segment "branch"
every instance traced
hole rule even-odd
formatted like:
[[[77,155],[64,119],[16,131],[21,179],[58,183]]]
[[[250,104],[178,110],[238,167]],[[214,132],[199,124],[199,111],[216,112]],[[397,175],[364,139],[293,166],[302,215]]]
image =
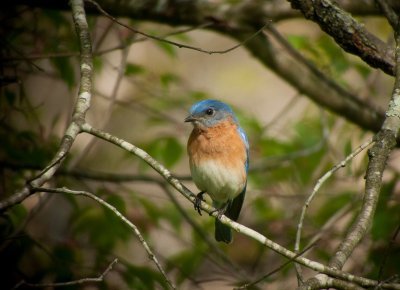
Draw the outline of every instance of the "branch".
[[[253,287],[259,283],[262,282],[271,276],[285,268],[285,267],[293,262],[298,257],[302,255],[314,246],[316,245],[314,244],[309,245],[311,246],[306,247],[303,251],[299,253],[293,258],[292,258],[285,262],[280,265],[273,270],[264,275],[256,280],[249,283],[243,284],[243,285],[233,289],[237,290],[246,289]]]
[[[396,145],[396,141],[400,128],[400,27],[396,27],[399,29],[395,31],[396,49],[396,77],[391,100],[386,114],[386,118],[381,130],[376,136],[376,140],[375,145],[369,150],[369,162],[366,175],[365,195],[361,211],[346,237],[341,244],[333,259],[330,261],[330,265],[338,269],[342,268],[345,262],[371,225],[375,210],[379,197],[380,190],[382,183],[382,177],[386,162],[392,150]]]
[[[346,164],[366,148],[373,142],[372,138],[361,145],[357,148],[343,160],[339,163],[335,165],[332,169],[327,172],[318,180],[311,193],[305,202],[303,206],[297,227],[295,247],[295,252],[300,252],[300,246],[303,224],[306,212],[311,202],[325,181],[326,181],[337,171],[342,168],[346,166]],[[301,268],[296,264],[296,269],[299,276],[301,272]]]
[[[386,74],[395,75],[395,64],[392,51],[388,46],[377,37],[365,29],[365,27],[356,21],[351,15],[340,8],[329,0],[301,1],[303,0],[288,0],[294,9],[299,9],[305,17],[317,23],[321,29],[331,36],[345,51],[358,56],[372,67],[382,69]]]
[[[365,288],[359,286],[345,281],[333,278],[330,277],[324,274],[319,274],[314,277],[314,278],[309,280],[307,284],[298,288],[298,290],[313,290],[328,289],[332,288],[342,290],[365,290]]]
[[[153,10],[153,14],[159,12],[159,2],[156,0],[149,0],[135,1],[135,3],[131,3],[116,2],[112,0],[101,0],[101,2],[110,8],[109,12],[113,15],[117,15],[121,17],[133,17],[136,19],[146,19],[152,16],[151,13],[145,14],[135,13],[134,4],[140,7],[145,6],[141,3],[145,3]],[[279,21],[302,17],[302,14],[291,8],[289,3],[281,0],[270,0],[263,2],[263,11],[265,11],[267,18],[275,21]],[[363,0],[362,5],[357,1],[351,0],[337,0],[336,2],[345,10],[354,15],[361,16],[372,16],[381,15],[380,11],[375,4],[375,0]],[[40,0],[16,0],[11,3],[18,5],[27,5],[31,7],[37,7],[51,9],[58,9],[67,10],[68,6],[66,1]],[[393,8],[399,10],[400,8],[400,4],[398,0],[386,0]],[[96,11],[88,9],[88,13],[96,13]],[[129,3],[133,9],[127,9]],[[202,5],[210,5],[210,3],[202,3]],[[254,2],[260,3],[260,1],[252,0]],[[172,1],[171,7],[175,3]],[[178,3],[182,5],[184,3],[180,2]]]
[[[175,46],[179,48],[184,48],[208,54],[225,54],[238,48],[242,46],[249,41],[263,30],[267,25],[266,24],[255,32],[255,33],[236,45],[233,46],[227,49],[221,50],[207,50],[200,47],[196,47],[173,41],[160,37],[143,32],[133,28],[130,26],[123,23],[119,21],[104,10],[96,1],[92,0],[85,0],[85,1],[94,5],[99,12],[114,22],[124,27],[133,32],[154,40],[166,43]]]
[[[13,289],[16,289],[22,286],[26,286],[38,288],[57,287],[62,287],[75,285],[79,285],[89,283],[98,282],[102,282],[107,274],[113,269],[114,265],[118,263],[118,259],[116,258],[110,263],[103,273],[96,277],[91,278],[91,277],[65,282],[53,283],[42,283],[36,284],[27,282],[24,280],[20,281],[17,285],[15,285]]]
[[[256,35],[258,30],[265,25],[267,19],[275,19],[268,9],[270,5],[265,3],[265,7],[257,0],[241,1],[228,5],[222,5],[209,1],[194,0],[190,1],[172,1],[164,6],[157,5],[158,1],[149,0],[125,1],[98,0],[97,3],[110,14],[112,18],[124,16],[142,20],[153,21],[175,26],[179,25],[194,26],[209,24],[208,29],[224,34],[237,40],[263,64],[274,72],[301,93],[305,95],[318,104],[342,116],[363,128],[377,132],[381,128],[384,118],[384,112],[375,107],[357,99],[354,95],[342,89],[340,90],[322,81],[320,76],[316,75],[307,67],[276,44],[260,34]],[[57,7],[63,6],[62,1],[49,1],[41,0],[44,6]],[[28,1],[27,5],[39,5],[38,2],[32,3]],[[392,53],[388,57],[393,65]],[[351,1],[346,5],[354,7]],[[24,0],[18,0],[24,4]],[[98,13],[95,7],[93,10]],[[229,50],[221,50],[225,52]]]
[[[196,221],[191,218],[175,197],[172,191],[167,182],[160,182],[159,185],[163,189],[170,199],[176,208],[182,216],[193,229],[196,234],[207,244],[209,248],[209,252],[214,254],[222,261],[230,266],[236,271],[235,275],[239,275],[243,278],[247,276],[243,271],[243,270],[233,263],[227,256],[216,244],[214,240],[210,238],[210,235],[203,230]]]
[[[131,229],[138,238],[141,243],[146,251],[150,260],[152,260],[164,278],[171,289],[177,289],[172,282],[168,277],[162,267],[157,258],[154,254],[150,247],[145,240],[137,227],[113,206],[102,199],[91,193],[86,191],[78,191],[72,190],[65,188],[48,188],[38,187],[33,189],[34,192],[41,192],[56,193],[76,195],[78,196],[80,195],[88,197],[94,200],[108,209],[112,212],[124,223]]]
[[[93,65],[92,60],[90,36],[87,22],[82,0],[72,0],[71,3],[72,12],[77,34],[79,39],[81,57],[80,61],[81,75],[78,99],[75,105],[72,121],[65,132],[58,150],[54,157],[44,169],[32,180],[28,182],[26,186],[5,200],[0,201],[0,211],[5,210],[14,205],[21,202],[34,192],[30,191],[32,187],[39,187],[52,178],[55,173],[68,153],[75,139],[80,132],[80,126],[85,120],[86,113],[90,106],[91,97]]]
[[[363,286],[373,286],[378,285],[379,282],[366,278],[353,275],[322,264],[300,256],[296,253],[293,252],[270,240],[266,237],[252,229],[231,220],[225,216],[219,217],[215,208],[202,201],[199,207],[211,216],[219,218],[222,223],[230,227],[234,230],[247,236],[264,245],[279,254],[289,259],[292,259],[298,263],[318,272],[327,274],[327,275],[356,283]],[[143,150],[124,140],[110,134],[91,127],[89,124],[86,123],[81,126],[82,131],[94,135],[123,149],[135,155],[144,161],[156,171],[171,185],[187,199],[194,204],[196,200],[196,195],[194,194],[169,172],[164,166],[159,163]],[[400,289],[400,284],[392,283],[385,283],[380,286],[386,289]]]
[[[362,206],[360,211],[335,254],[329,262],[329,266],[340,270],[351,255],[353,251],[368,231],[372,223],[375,211],[377,205],[382,184],[382,178],[388,157],[393,149],[396,145],[396,141],[400,128],[400,25],[398,24],[394,27],[395,31],[396,48],[395,52],[396,66],[395,72],[396,77],[391,99],[386,114],[386,118],[381,129],[375,137],[375,143],[369,151],[369,161],[366,174],[365,192]],[[317,283],[315,277],[307,281],[300,289],[309,289],[311,284]]]
[[[399,22],[399,18],[397,14],[395,12],[390,6],[388,2],[385,0],[376,0],[376,1],[380,8],[386,16],[390,24],[393,28],[395,31]]]

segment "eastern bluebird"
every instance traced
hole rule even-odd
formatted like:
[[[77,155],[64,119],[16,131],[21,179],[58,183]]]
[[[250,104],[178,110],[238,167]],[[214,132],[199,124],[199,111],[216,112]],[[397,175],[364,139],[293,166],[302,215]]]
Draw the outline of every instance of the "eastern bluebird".
[[[249,145],[247,137],[243,130],[239,125],[237,118],[231,108],[226,104],[222,102],[214,100],[203,100],[193,105],[190,110],[190,114],[185,120],[185,122],[191,122],[194,127],[189,138],[187,146],[192,177],[195,184],[201,191],[197,196],[197,200],[195,204],[195,208],[200,214],[199,202],[203,200],[202,196],[205,192],[211,197],[214,207],[218,209],[220,215],[224,214],[232,220],[237,220],[244,200],[247,182],[247,175],[249,163]],[[215,222],[215,240],[227,243],[232,242],[232,233],[230,228],[216,219]]]

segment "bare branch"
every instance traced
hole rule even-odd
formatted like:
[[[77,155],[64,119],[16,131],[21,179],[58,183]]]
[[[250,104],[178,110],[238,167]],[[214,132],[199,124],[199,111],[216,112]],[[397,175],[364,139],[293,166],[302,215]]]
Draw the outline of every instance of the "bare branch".
[[[375,143],[369,151],[369,161],[366,174],[365,192],[362,206],[360,211],[345,237],[342,241],[334,255],[329,262],[329,266],[336,269],[341,269],[352,253],[355,248],[364,237],[368,231],[372,223],[379,197],[382,184],[382,178],[386,165],[387,160],[391,152],[396,145],[396,141],[400,128],[400,26],[397,26],[395,31],[396,49],[395,57],[396,61],[396,70],[395,68],[396,77],[391,99],[386,114],[386,118],[381,129],[375,137]],[[301,287],[308,287],[312,284],[316,283],[314,278],[309,280]]]
[[[343,90],[338,90],[324,82],[302,63],[292,57],[273,42],[258,34],[257,30],[264,26],[267,19],[274,19],[273,15],[267,12],[275,10],[268,10],[269,4],[260,7],[259,1],[240,1],[229,6],[219,5],[215,3],[196,0],[180,2],[177,6],[172,5],[168,11],[164,9],[154,9],[159,6],[151,0],[130,2],[124,1],[116,3],[109,0],[98,0],[102,7],[113,17],[125,16],[137,19],[155,21],[171,25],[178,25],[199,26],[207,23],[209,29],[236,39],[240,43],[263,64],[285,80],[302,94],[308,96],[311,100],[357,124],[363,128],[377,132],[381,128],[384,118],[384,112],[377,107],[356,101],[353,97],[348,98],[349,93],[343,94]],[[386,57],[393,66],[393,55],[386,46],[381,49],[384,55],[389,50]],[[344,7],[358,8],[353,2],[342,0]],[[48,3],[43,0],[42,4],[59,7],[62,3],[52,1]],[[369,2],[370,9],[375,9]],[[388,62],[384,58],[381,63]],[[33,5],[31,2],[26,4]]]
[[[0,211],[8,208],[22,201],[32,194],[31,187],[39,187],[47,181],[51,179],[68,153],[75,139],[80,132],[80,124],[84,122],[86,113],[90,106],[92,85],[92,78],[93,70],[91,44],[90,36],[87,22],[82,0],[72,0],[71,2],[72,12],[77,34],[79,39],[81,55],[80,63],[81,75],[78,98],[74,110],[72,120],[63,137],[61,143],[57,152],[53,158],[43,170],[21,190],[10,197],[0,202]]]
[[[399,24],[399,18],[397,14],[395,12],[390,6],[389,3],[388,4],[386,0],[375,0],[383,12],[386,16],[390,24],[393,28],[395,31],[396,29],[396,28]]]
[[[112,261],[104,271],[104,272],[97,277],[92,277],[94,278],[89,277],[71,281],[54,283],[40,283],[36,284],[27,282],[24,280],[20,281],[17,285],[15,285],[13,289],[16,289],[22,286],[27,286],[36,288],[57,287],[62,287],[75,285],[79,285],[89,283],[94,283],[103,282],[105,277],[113,268],[118,262],[117,258]]]
[[[332,288],[340,290],[365,290],[365,288],[359,286],[353,283],[348,282],[338,279],[330,277],[324,274],[317,274],[314,278],[310,279],[307,284],[300,287],[296,290],[319,290],[323,288],[329,289]]]
[[[111,211],[125,224],[131,229],[138,238],[141,243],[146,251],[150,260],[152,260],[172,290],[176,288],[170,279],[169,279],[157,258],[154,254],[150,247],[145,240],[137,227],[112,205],[95,195],[89,192],[85,191],[78,191],[72,190],[65,188],[48,188],[38,187],[33,189],[33,191],[38,192],[43,192],[56,193],[86,196],[94,200],[105,207]]]
[[[376,136],[376,140],[375,145],[369,150],[369,162],[366,175],[365,195],[361,211],[333,258],[330,262],[330,266],[340,269],[344,264],[358,243],[364,236],[371,224],[379,197],[380,190],[382,183],[382,178],[383,172],[386,166],[386,162],[392,150],[396,145],[396,141],[400,128],[400,26],[395,32],[396,46],[396,77],[391,100],[386,114],[386,118],[381,130]]]
[[[254,286],[265,280],[276,273],[280,271],[293,262],[295,259],[296,258],[302,255],[313,247],[316,244],[312,244],[310,245],[304,249],[293,258],[292,258],[287,261],[261,277],[250,283],[247,283],[239,287],[235,288],[235,289],[239,290],[242,289],[246,289]]]
[[[285,248],[252,229],[231,220],[225,216],[219,217],[215,208],[202,201],[199,207],[211,216],[219,218],[222,223],[230,227],[234,230],[247,236],[264,245],[279,254],[289,259],[292,259],[298,263],[316,271],[327,274],[327,275],[356,283],[363,286],[374,286],[378,284],[378,282],[370,279],[353,275],[322,264],[300,256],[297,257],[298,253],[295,253]],[[170,184],[186,198],[194,204],[196,200],[196,195],[193,193],[177,179],[162,165],[153,158],[147,153],[141,149],[126,141],[110,134],[94,128],[86,123],[81,126],[83,132],[87,132],[128,151],[139,157],[149,165],[163,177]],[[400,289],[400,284],[390,283],[386,283],[381,286],[382,288],[389,289]]]
[[[123,23],[119,21],[104,10],[96,1],[92,0],[84,0],[90,3],[96,7],[101,13],[111,20],[120,25],[126,28],[131,31],[149,38],[155,40],[167,43],[178,47],[179,48],[184,48],[189,49],[208,54],[224,54],[234,50],[242,46],[249,41],[258,34],[262,32],[267,25],[266,24],[260,28],[253,34],[246,39],[239,43],[227,49],[221,50],[208,50],[198,47],[191,46],[173,41],[160,37],[143,32],[133,28],[130,26]]]
[[[372,67],[378,68],[391,75],[395,74],[395,63],[393,58],[393,54],[387,46],[387,45],[374,35],[365,29],[365,27],[356,21],[351,15],[340,8],[335,4],[329,0],[304,1],[298,0],[289,0],[294,8],[300,10],[306,18],[316,22],[320,27],[324,31],[334,38],[337,43],[347,52],[357,55]]]
[[[350,161],[366,148],[372,143],[373,143],[373,139],[371,138],[358,147],[343,160],[339,163],[335,165],[332,169],[327,172],[318,180],[311,193],[305,202],[303,206],[297,227],[295,247],[295,252],[300,252],[300,247],[301,237],[304,219],[308,208],[311,202],[323,184],[337,171],[342,168],[346,166],[346,164]],[[301,272],[301,268],[296,264],[296,268],[299,275]]]

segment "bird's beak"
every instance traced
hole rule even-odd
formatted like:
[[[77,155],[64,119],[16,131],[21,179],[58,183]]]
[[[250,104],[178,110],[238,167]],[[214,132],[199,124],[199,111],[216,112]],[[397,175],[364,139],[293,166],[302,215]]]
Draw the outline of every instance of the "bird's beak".
[[[193,117],[195,116],[190,115],[184,119],[184,122],[193,122],[197,120],[197,118]]]

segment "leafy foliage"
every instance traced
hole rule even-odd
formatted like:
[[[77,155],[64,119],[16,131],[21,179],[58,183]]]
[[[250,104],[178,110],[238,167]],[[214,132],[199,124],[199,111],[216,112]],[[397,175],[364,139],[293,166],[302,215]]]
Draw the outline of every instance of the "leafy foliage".
[[[368,133],[357,128],[301,99],[305,104],[290,106],[281,111],[250,97],[237,98],[227,94],[221,77],[210,63],[226,67],[221,74],[233,73],[236,61],[242,70],[243,65],[235,54],[229,61],[223,58],[216,60],[192,56],[187,63],[190,73],[185,73],[180,65],[185,59],[181,49],[163,42],[143,43],[123,29],[107,23],[96,16],[89,16],[96,56],[94,60],[95,74],[94,102],[89,115],[94,124],[128,140],[143,149],[178,176],[195,192],[195,188],[189,180],[185,144],[190,129],[182,121],[191,103],[206,98],[222,98],[232,104],[250,140],[251,163],[246,201],[239,221],[289,248],[293,243],[301,207],[319,178],[335,164],[352,152]],[[213,220],[207,216],[199,216],[190,203],[175,192],[172,198],[166,193],[161,180],[148,165],[101,142],[87,143],[83,137],[74,146],[62,168],[49,183],[49,187],[68,187],[92,192],[113,206],[135,224],[155,251],[170,276],[181,289],[191,289],[213,280],[234,284],[266,273],[282,263],[275,254],[260,248],[239,234],[235,234],[235,242],[227,247],[210,243],[204,236],[212,238]],[[162,276],[149,261],[136,237],[125,224],[108,209],[83,197],[61,196],[39,193],[0,215],[0,262],[4,288],[9,289],[23,279],[33,283],[69,281],[97,275],[107,267],[107,263],[115,257],[120,258],[120,264],[103,282],[92,286],[104,289],[169,289]],[[78,73],[78,46],[69,13],[52,10],[25,11],[15,8],[9,19],[3,19],[5,27],[12,27],[4,38],[5,49],[1,53],[11,59],[27,55],[43,55],[35,60],[23,59],[4,66],[2,73],[14,81],[1,87],[0,112],[0,199],[11,196],[50,161],[58,148],[76,94]],[[355,216],[363,191],[366,156],[356,158],[347,168],[336,173],[323,185],[307,212],[302,245],[312,240],[339,211],[350,204],[350,210],[336,220],[322,235],[322,241],[312,249],[310,255],[325,261],[329,259],[336,241],[342,237],[350,220]],[[364,243],[365,257],[353,263],[356,269],[386,278],[400,272],[398,237],[393,237],[400,220],[398,172],[394,165],[385,181],[370,236]],[[350,73],[356,73],[362,82],[370,82],[373,69],[347,55],[327,36],[318,33],[314,35],[291,34],[287,36],[291,45],[331,78],[350,88],[357,88],[346,76]],[[288,286],[283,281],[293,274],[293,269],[289,267],[267,279],[282,289]],[[131,56],[119,62],[120,50],[108,51],[110,44],[127,48],[131,42]],[[205,36],[172,35],[173,40],[189,43],[203,41]],[[155,25],[154,35],[163,35],[173,29]],[[271,96],[263,89],[252,89],[249,94],[260,92],[264,100]],[[52,91],[51,98],[42,98],[42,92]],[[238,79],[245,85],[241,69]],[[204,79],[203,83],[195,83],[195,78]],[[206,69],[197,72],[196,65]],[[70,289],[86,287],[77,284]],[[252,113],[262,107],[262,113]],[[379,82],[375,87],[385,86]]]

